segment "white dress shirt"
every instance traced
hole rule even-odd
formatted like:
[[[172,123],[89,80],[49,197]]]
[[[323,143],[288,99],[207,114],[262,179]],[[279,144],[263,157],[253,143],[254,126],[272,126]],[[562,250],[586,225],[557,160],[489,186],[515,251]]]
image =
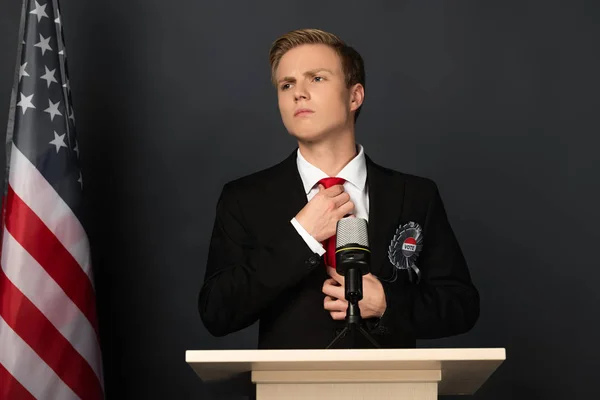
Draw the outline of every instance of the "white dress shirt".
[[[369,206],[368,188],[366,184],[367,174],[365,157],[363,147],[357,143],[359,153],[335,176],[345,179],[344,189],[349,195],[355,207],[353,214],[357,217],[366,219],[368,222]],[[308,202],[318,193],[318,181],[329,176],[318,168],[307,161],[302,155],[298,148],[297,155],[297,167],[304,186]],[[294,217],[291,222],[313,252],[322,255],[326,252],[323,246],[306,231]]]

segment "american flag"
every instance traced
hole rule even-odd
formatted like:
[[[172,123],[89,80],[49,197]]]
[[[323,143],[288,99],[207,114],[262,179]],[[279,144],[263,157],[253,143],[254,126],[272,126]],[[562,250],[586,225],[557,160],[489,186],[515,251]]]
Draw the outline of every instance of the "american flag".
[[[24,1],[18,43],[17,61],[6,142],[7,164],[2,213],[2,231],[0,285],[0,399],[103,399],[104,389],[94,287],[88,238],[82,223],[82,199],[83,181],[79,164],[79,149],[75,134],[75,121],[67,72],[63,28],[57,0]]]

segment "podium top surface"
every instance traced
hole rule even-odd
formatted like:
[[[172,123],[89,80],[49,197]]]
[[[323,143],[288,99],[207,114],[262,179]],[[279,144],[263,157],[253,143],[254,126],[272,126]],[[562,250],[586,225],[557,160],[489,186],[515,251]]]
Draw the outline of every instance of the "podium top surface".
[[[281,350],[186,350],[186,363],[210,363],[281,362],[317,362],[390,361],[464,361],[487,360],[505,360],[506,353],[504,348],[462,348],[442,349],[438,348],[428,349],[303,349]]]
[[[254,371],[301,371],[318,370],[322,371],[335,370],[357,371],[364,370],[440,370],[442,379],[439,383],[439,394],[472,394],[479,388],[506,358],[505,348],[464,348],[442,349],[341,349],[255,350],[186,350],[186,361],[204,381],[221,380],[231,378],[242,373]]]

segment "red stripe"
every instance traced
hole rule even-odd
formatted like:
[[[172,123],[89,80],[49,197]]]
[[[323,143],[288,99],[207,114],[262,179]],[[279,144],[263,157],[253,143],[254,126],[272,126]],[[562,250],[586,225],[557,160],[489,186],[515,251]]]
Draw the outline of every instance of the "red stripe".
[[[89,364],[75,349],[71,344],[20,290],[5,275],[4,270],[0,268],[0,314],[6,322],[40,357],[56,374],[68,386],[82,399],[102,399],[102,390],[99,380]]]
[[[14,378],[8,370],[7,371],[1,363],[0,366],[0,399],[23,400],[35,400],[35,397],[21,385],[21,383]]]
[[[4,234],[5,218],[6,202],[6,198],[4,194],[2,197],[2,208],[1,210],[2,214],[0,218],[0,258],[1,260],[2,249],[3,251],[2,246]]]
[[[90,322],[98,337],[99,337],[95,304],[95,293],[89,278],[74,258],[42,221],[13,190],[9,184],[6,202],[7,206],[6,213],[6,228],[20,245],[37,261],[63,290],[71,300],[82,312]]]

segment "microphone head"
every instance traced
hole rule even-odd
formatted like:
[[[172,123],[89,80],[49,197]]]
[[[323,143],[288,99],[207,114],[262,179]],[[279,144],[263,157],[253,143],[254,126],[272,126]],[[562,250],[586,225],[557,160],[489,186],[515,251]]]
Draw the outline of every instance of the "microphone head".
[[[362,218],[352,217],[342,218],[337,224],[336,243],[336,250],[350,244],[353,244],[369,248],[368,233],[368,224],[366,220]]]

